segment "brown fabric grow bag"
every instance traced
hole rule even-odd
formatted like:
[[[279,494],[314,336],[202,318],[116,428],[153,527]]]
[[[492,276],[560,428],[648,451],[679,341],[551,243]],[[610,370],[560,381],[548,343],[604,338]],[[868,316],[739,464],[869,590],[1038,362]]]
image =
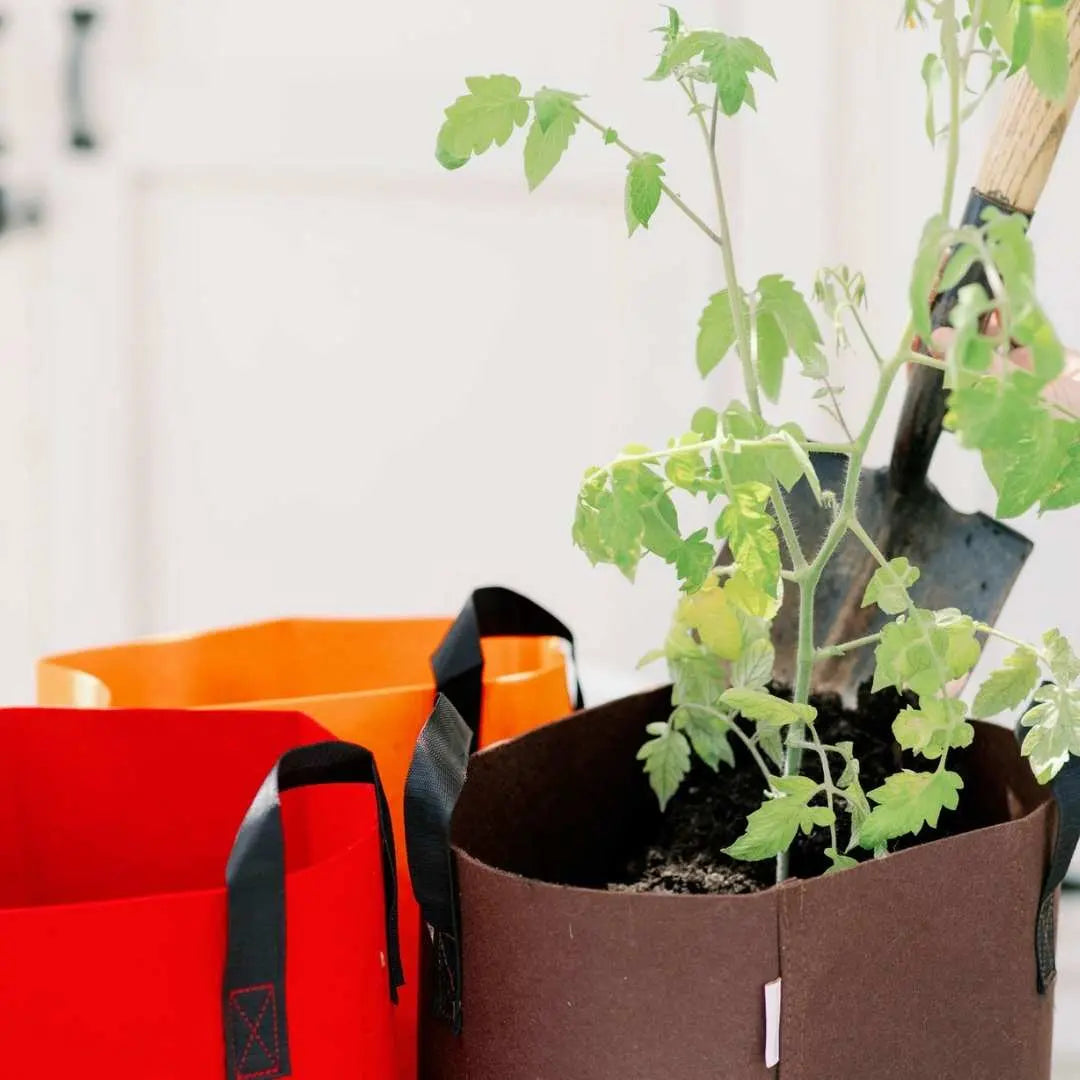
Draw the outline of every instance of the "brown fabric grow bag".
[[[459,893],[462,952],[460,1034],[430,1014],[423,1024],[421,1080],[753,1080],[779,1076],[787,1080],[1049,1080],[1053,994],[1037,992],[1034,927],[1051,848],[1054,804],[1033,778],[1006,729],[978,723],[966,796],[985,826],[828,877],[798,882],[746,896],[696,896],[602,891],[606,872],[657,808],[634,757],[647,722],[667,717],[667,689],[622,699],[485,751],[473,758],[453,819],[452,838]],[[764,985],[783,977],[780,1071],[764,1066]]]

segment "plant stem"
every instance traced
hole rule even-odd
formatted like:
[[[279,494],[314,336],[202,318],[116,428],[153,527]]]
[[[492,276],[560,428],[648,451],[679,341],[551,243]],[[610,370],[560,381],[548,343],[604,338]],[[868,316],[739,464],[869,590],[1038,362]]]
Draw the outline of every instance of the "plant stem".
[[[817,650],[815,656],[816,660],[822,660],[843,655],[854,650],[879,643],[881,639],[881,633],[879,632],[834,645],[822,647]]]
[[[738,281],[725,198],[716,150],[716,142],[719,94],[714,95],[711,124],[706,126],[694,87],[682,80],[678,80],[692,104],[705,143],[713,186],[721,237],[725,281],[737,339],[737,350],[742,367],[744,383],[751,409],[755,415],[761,416],[761,404],[752,348],[751,333],[742,301],[743,295]],[[806,568],[806,560],[778,482],[771,478],[771,499],[794,569],[800,573]]]
[[[771,435],[756,439],[733,439],[720,435],[715,438],[654,451],[620,455],[612,464],[629,463],[652,463],[681,454],[705,452],[711,450],[734,452],[770,447],[781,447],[789,445],[788,440],[784,435]],[[803,450],[818,452],[828,452],[847,455],[852,453],[852,443],[823,443],[794,440]],[[605,471],[610,471],[610,464]]]
[[[893,382],[903,363],[914,328],[910,323],[905,330],[900,354],[886,365],[883,370],[865,422],[853,445],[839,511],[834,519],[816,556],[804,573],[800,582],[800,602],[796,673],[793,701],[802,704],[808,703],[811,678],[815,659],[814,632],[814,606],[817,588],[824,570],[846,532],[855,520],[855,506],[862,463],[872,434],[879,420]],[[802,751],[799,745],[806,735],[802,725],[792,725],[788,735],[784,771],[785,775],[795,775],[800,771]],[[778,881],[785,880],[789,867],[787,852],[778,857]]]
[[[722,721],[727,725],[727,730],[736,735],[746,748],[757,766],[771,787],[773,775],[758,750],[752,738],[743,731],[732,717],[714,708],[691,702],[681,703],[680,708],[692,709]]]
[[[790,554],[793,569],[798,573],[805,571],[807,562],[796,533],[793,522],[783,497],[775,497],[775,492],[772,502],[784,540]],[[773,486],[778,487],[777,483],[774,479]]]
[[[673,191],[666,183],[661,182],[661,190],[685,215],[717,245],[723,246],[723,239]],[[578,108],[577,112],[581,119],[602,134],[606,133],[609,129]],[[632,158],[637,158],[642,155],[630,147],[617,136],[612,142]]]
[[[1031,644],[1006,633],[988,624],[976,621],[975,626],[976,631],[1005,641],[1017,647],[1030,650],[1045,664],[1049,667],[1049,661],[1043,652]]]
[[[834,803],[834,789],[827,755],[813,723],[809,727],[813,743],[818,753],[823,775],[823,784],[825,792],[827,805],[833,819],[829,826],[832,851],[838,852],[838,846],[836,826],[836,817]]]

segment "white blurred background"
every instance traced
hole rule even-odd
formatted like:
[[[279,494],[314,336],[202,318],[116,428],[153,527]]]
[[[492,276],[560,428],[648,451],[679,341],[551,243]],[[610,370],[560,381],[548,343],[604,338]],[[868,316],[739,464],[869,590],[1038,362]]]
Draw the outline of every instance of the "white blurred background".
[[[644,566],[633,590],[610,568],[593,569],[569,541],[574,495],[584,466],[608,460],[627,441],[658,441],[683,430],[698,404],[724,405],[738,390],[733,367],[701,383],[692,360],[698,314],[722,278],[711,246],[668,204],[648,229],[627,240],[622,208],[623,156],[583,129],[552,177],[530,197],[516,144],[448,175],[432,157],[442,108],[463,91],[463,75],[508,71],[532,89],[543,83],[590,94],[589,110],[635,146],[665,155],[670,182],[705,215],[711,204],[698,134],[675,87],[643,82],[655,61],[662,10],[651,0],[552,0],[534,7],[494,0],[371,4],[345,0],[100,0],[84,47],[85,115],[98,147],[72,150],[64,81],[72,45],[70,6],[50,0],[6,0],[0,37],[0,182],[11,206],[40,203],[42,222],[0,235],[0,686],[5,700],[29,700],[33,658],[46,652],[275,615],[452,612],[475,584],[509,583],[541,600],[574,626],[592,672],[627,671],[665,632],[674,586],[665,567]],[[772,53],[781,82],[760,87],[760,113],[722,125],[721,139],[743,276],[782,271],[807,289],[818,266],[842,260],[868,274],[873,324],[890,348],[903,324],[907,273],[922,222],[934,207],[941,169],[923,134],[919,65],[930,39],[895,28],[898,4],[837,0],[686,0],[688,21],[752,34]],[[1001,623],[1015,635],[1033,635],[1054,624],[1080,635],[1074,592],[1080,513],[1021,523],[1038,545]],[[1045,299],[1065,339],[1080,342],[1080,213],[1069,200],[1080,184],[1080,130],[1069,138],[1035,224]],[[993,508],[978,461],[943,443],[933,475],[956,506]],[[793,372],[780,410],[815,432],[833,433]],[[849,359],[840,375],[848,412],[857,416],[873,376],[865,359]],[[973,177],[994,104],[969,127],[962,177]],[[886,458],[899,398],[892,401],[872,460]]]

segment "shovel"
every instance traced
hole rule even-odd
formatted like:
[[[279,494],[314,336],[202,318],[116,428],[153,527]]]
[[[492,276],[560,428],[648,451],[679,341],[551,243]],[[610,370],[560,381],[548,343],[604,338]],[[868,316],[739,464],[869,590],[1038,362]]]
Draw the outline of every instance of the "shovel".
[[[946,402],[941,371],[919,365],[910,375],[891,460],[886,468],[861,471],[857,501],[860,521],[887,558],[905,556],[922,574],[910,591],[914,602],[926,609],[956,608],[989,625],[996,619],[1033,545],[1027,538],[982,513],[964,514],[955,511],[926,479],[931,459],[942,428]],[[1024,73],[1010,88],[964,217],[964,224],[978,224],[987,206],[1031,216],[1044,187],[1080,91],[1080,2],[1074,0],[1069,10],[1071,70],[1065,103],[1052,103],[1043,98]],[[865,589],[878,564],[849,532],[826,567],[815,595],[815,643],[820,647],[855,639],[879,631],[887,620],[876,605],[861,606]],[[858,649],[820,663],[815,670],[813,690],[838,692],[848,705],[854,705],[859,685],[873,674],[873,650]],[[775,678],[789,686],[795,682],[798,633],[798,591],[790,588],[772,629],[776,651]],[[797,532],[807,550],[818,551],[832,519],[802,480],[789,494],[787,502]],[[844,484],[848,460],[844,455],[816,452],[811,455],[822,487],[840,493]],[[958,286],[933,300],[933,325],[945,326],[958,289],[981,276],[977,266]]]

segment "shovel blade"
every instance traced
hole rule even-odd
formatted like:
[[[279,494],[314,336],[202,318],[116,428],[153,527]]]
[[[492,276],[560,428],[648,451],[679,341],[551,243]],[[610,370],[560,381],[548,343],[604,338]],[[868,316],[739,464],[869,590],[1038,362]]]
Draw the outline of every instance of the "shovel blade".
[[[922,574],[910,591],[914,603],[927,609],[956,608],[982,622],[993,625],[1033,546],[1029,539],[984,514],[962,514],[953,509],[933,486],[924,484],[902,497],[891,488],[887,468],[861,472],[857,504],[860,521],[887,559],[905,556]],[[854,536],[847,534],[826,568],[817,590],[815,606],[815,646],[836,644],[878,632],[890,619],[874,605],[862,606],[864,591],[878,564]],[[854,704],[859,685],[873,675],[873,648],[861,648],[846,655],[821,662],[815,670],[813,690],[838,692],[848,704]],[[795,677],[798,630],[799,590],[790,585],[773,626],[777,679],[791,686]],[[831,521],[831,511],[820,506],[803,480],[788,495],[787,501],[799,540],[808,553],[818,551]],[[849,459],[841,455],[818,453],[811,455],[823,488],[841,496]]]

